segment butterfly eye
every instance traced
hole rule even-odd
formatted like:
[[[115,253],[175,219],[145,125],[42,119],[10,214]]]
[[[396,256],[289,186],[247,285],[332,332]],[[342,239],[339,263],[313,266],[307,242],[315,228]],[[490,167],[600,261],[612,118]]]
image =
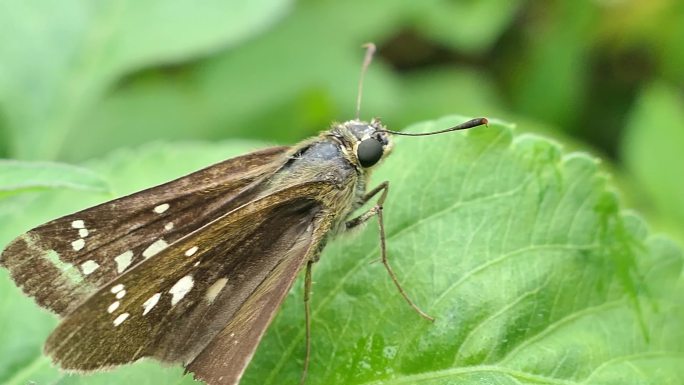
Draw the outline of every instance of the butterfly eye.
[[[381,158],[383,154],[383,149],[382,145],[378,140],[371,138],[363,140],[358,146],[357,151],[357,156],[361,166],[365,168],[370,167],[376,164]]]

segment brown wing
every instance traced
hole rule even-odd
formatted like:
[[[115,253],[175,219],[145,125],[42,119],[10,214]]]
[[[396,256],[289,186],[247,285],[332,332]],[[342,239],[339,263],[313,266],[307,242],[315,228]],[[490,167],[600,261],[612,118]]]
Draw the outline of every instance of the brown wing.
[[[206,348],[217,335],[226,333],[226,325],[240,324],[239,320],[254,319],[254,324],[244,324],[235,331],[245,338],[234,353],[253,352],[265,328],[299,268],[316,247],[321,236],[327,230],[321,223],[326,210],[318,201],[305,197],[335,189],[322,181],[288,188],[251,202],[237,209],[179,240],[150,259],[144,261],[103,287],[66,317],[48,339],[45,350],[62,368],[76,370],[93,370],[131,362],[148,355],[165,361],[185,363],[198,362],[198,375],[202,376],[212,372],[212,364],[206,361]],[[242,356],[233,371],[239,375],[247,364]],[[224,354],[232,354],[230,346]]]
[[[203,381],[210,385],[233,385],[238,384],[261,339],[291,287],[313,243],[318,243],[311,238],[315,236],[313,231],[308,233],[306,239],[302,238],[300,244],[291,250],[290,256],[281,262],[242,305],[228,325],[216,336],[210,342],[195,359],[186,366],[187,371],[194,373],[195,378]]]
[[[202,225],[223,215],[251,198],[251,187],[272,174],[286,162],[288,147],[274,147],[227,160],[170,182],[63,217],[33,229],[11,242],[0,256],[0,265],[7,268],[18,286],[41,305],[63,316],[69,313],[92,293],[124,272],[164,248],[196,230]]]

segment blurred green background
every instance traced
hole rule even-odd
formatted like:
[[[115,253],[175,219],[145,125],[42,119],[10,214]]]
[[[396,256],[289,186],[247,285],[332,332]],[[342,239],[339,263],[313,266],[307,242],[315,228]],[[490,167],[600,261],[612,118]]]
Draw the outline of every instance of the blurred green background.
[[[613,174],[625,204],[643,214],[655,230],[684,241],[684,0],[591,0],[568,1],[475,0],[299,0],[150,0],[146,1],[0,0],[0,157],[21,161],[0,162],[0,199],[12,194],[0,206],[0,214],[15,220],[0,231],[0,248],[19,233],[55,216],[56,207],[68,213],[71,206],[58,199],[40,203],[36,195],[16,193],[51,188],[70,188],[68,199],[83,204],[106,199],[91,192],[108,192],[107,199],[123,192],[88,168],[124,168],[140,187],[161,182],[180,169],[190,170],[215,160],[198,142],[252,140],[289,145],[327,128],[331,122],[353,119],[363,42],[374,41],[379,51],[367,76],[361,118],[380,117],[393,129],[451,114],[492,117],[515,123],[519,132],[531,131],[552,137],[571,150],[587,151],[599,157]],[[185,159],[158,143],[143,148],[155,161],[131,163],[125,149],[141,147],[150,142],[174,142],[194,150],[192,159]],[[41,332],[20,334],[16,343],[31,345],[35,355],[55,320],[47,314],[35,329]],[[177,169],[145,174],[159,159],[179,165]],[[30,310],[5,315],[21,319]],[[29,300],[21,306],[37,311]]]
[[[629,205],[643,212],[657,228],[684,238],[684,50],[684,2],[677,0],[524,1],[520,0],[324,1],[303,0],[203,1],[90,2],[66,0],[31,3],[21,0],[3,0],[0,11],[0,158],[77,162],[100,157],[113,149],[161,140],[215,140],[229,138],[252,138],[291,144],[328,126],[331,121],[353,118],[355,94],[364,41],[375,41],[380,49],[367,80],[361,117],[381,116],[393,129],[451,113],[502,118],[517,123],[521,129],[548,133],[574,149],[587,149],[599,155],[615,170]]]

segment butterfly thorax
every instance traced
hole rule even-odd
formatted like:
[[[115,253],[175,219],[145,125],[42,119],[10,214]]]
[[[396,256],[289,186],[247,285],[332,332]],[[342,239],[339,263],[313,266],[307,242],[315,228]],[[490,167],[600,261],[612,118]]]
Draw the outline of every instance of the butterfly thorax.
[[[392,145],[387,134],[375,132],[383,127],[377,119],[369,123],[354,120],[334,125],[331,129],[322,133],[314,139],[302,142],[292,148],[287,163],[269,179],[263,194],[295,185],[316,181],[328,183],[331,187],[327,193],[317,196],[326,209],[323,214],[330,216],[331,222],[330,230],[335,233],[352,212],[361,206],[367,187],[370,172],[379,161],[370,166],[364,166],[359,158],[359,146],[365,140],[375,140],[381,147],[380,161],[391,151]]]

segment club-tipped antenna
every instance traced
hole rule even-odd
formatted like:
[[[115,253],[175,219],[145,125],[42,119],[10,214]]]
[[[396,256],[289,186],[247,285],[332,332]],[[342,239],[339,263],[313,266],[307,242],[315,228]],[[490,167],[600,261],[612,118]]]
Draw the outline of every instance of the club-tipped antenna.
[[[366,52],[362,66],[361,72],[358,85],[357,101],[356,110],[356,120],[359,120],[360,116],[360,112],[362,96],[364,78],[368,68],[372,60],[374,54],[376,50],[375,44],[371,43],[365,43],[362,47],[366,49]]]
[[[413,136],[425,136],[439,134],[454,131],[467,129],[483,125],[488,125],[489,121],[485,118],[475,118],[453,127],[437,131],[425,133],[407,133],[389,130],[383,129],[376,130],[376,132],[386,132],[394,135]]]

